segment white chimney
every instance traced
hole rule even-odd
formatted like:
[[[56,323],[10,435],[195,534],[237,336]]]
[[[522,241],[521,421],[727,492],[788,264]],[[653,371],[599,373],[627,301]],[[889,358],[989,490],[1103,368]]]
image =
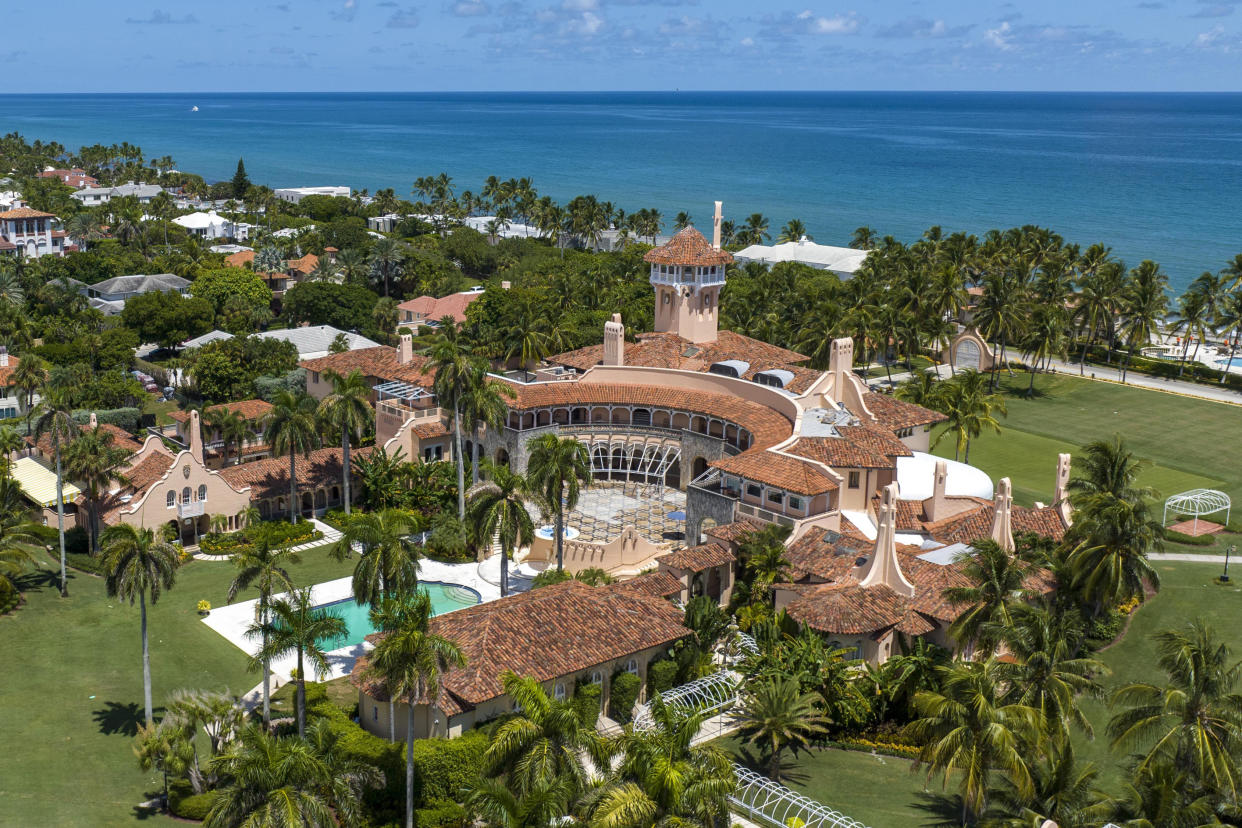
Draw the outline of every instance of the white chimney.
[[[413,357],[412,338],[410,334],[401,334],[397,351],[397,359],[398,363],[403,365],[412,361]]]
[[[713,247],[717,250],[721,249],[722,201],[715,201],[715,210],[713,220]]]
[[[605,323],[604,330],[604,348],[603,365],[608,366],[624,366],[624,327],[620,313],[613,313],[611,321]]]
[[[924,511],[929,522],[934,522],[945,516],[944,510],[946,506],[947,476],[948,471],[947,462],[940,458],[935,464],[933,492],[931,499],[925,506]]]
[[[1012,531],[1011,513],[1012,507],[1012,488],[1010,478],[1001,478],[997,486],[991,538],[1006,552],[1012,554],[1016,549]]]

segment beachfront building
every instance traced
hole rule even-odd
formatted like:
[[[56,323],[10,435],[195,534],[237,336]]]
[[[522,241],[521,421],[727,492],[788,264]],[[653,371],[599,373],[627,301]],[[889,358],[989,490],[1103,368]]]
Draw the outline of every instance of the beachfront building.
[[[313,187],[279,188],[274,190],[275,197],[286,202],[297,204],[304,198],[312,196],[343,197],[347,198],[351,196],[351,189],[347,186],[319,186]]]
[[[447,315],[459,323],[464,322],[466,309],[484,293],[483,287],[476,287],[469,290],[438,298],[427,295],[420,296],[400,303],[397,307],[399,314],[399,325],[434,324]]]
[[[68,186],[78,189],[83,189],[89,187],[97,187],[99,182],[95,177],[91,176],[84,170],[80,168],[64,169],[54,169],[50,168],[36,174],[38,178],[53,178]]]
[[[149,204],[154,197],[164,190],[157,185],[131,181],[125,184],[108,187],[87,186],[72,194],[72,197],[86,207],[98,206],[109,203],[113,198],[129,197],[133,198],[141,204]]]
[[[152,292],[175,292],[186,296],[189,292],[190,281],[173,274],[140,274],[114,277],[85,287],[86,293],[90,305],[106,315],[117,315],[123,310],[126,300],[135,296]]]
[[[869,251],[818,244],[804,236],[796,242],[787,242],[774,245],[752,244],[733,255],[738,263],[756,262],[769,267],[780,262],[793,262],[806,265],[813,268],[832,272],[841,278],[850,278],[864,262]]]
[[[500,676],[507,670],[536,679],[556,699],[570,698],[581,684],[600,685],[602,713],[607,716],[611,683],[616,675],[626,672],[639,676],[645,693],[647,665],[693,633],[682,624],[683,612],[664,597],[676,592],[678,584],[662,574],[649,574],[620,584],[592,587],[577,581],[568,581],[437,616],[430,621],[431,632],[457,642],[467,658],[466,667],[442,674],[436,699],[414,699],[414,738],[455,737],[481,723],[515,711],[514,703],[504,692]],[[355,664],[350,678],[359,691],[359,723],[369,732],[386,739],[394,732],[404,740],[411,713],[407,698],[390,708],[388,688],[368,675],[369,659],[363,655]]]
[[[57,227],[58,221],[56,215],[21,206],[0,212],[0,254],[30,259],[48,255],[63,257],[66,251],[65,232]]]
[[[211,240],[225,238],[233,238],[235,234],[234,222],[212,210],[208,212],[196,212],[174,218],[172,222],[185,229],[187,234],[200,239]]]

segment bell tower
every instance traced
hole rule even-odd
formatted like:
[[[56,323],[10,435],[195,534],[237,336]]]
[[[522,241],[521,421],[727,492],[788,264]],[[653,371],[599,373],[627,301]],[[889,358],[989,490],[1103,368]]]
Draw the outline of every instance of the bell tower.
[[[725,268],[733,259],[732,255],[711,244],[691,225],[676,234],[669,242],[648,252],[643,258],[650,266],[650,282],[653,286],[655,302],[654,325],[656,332],[669,332],[695,343],[713,342],[717,339],[719,294],[725,282]],[[717,202],[716,223],[720,217],[720,206]]]

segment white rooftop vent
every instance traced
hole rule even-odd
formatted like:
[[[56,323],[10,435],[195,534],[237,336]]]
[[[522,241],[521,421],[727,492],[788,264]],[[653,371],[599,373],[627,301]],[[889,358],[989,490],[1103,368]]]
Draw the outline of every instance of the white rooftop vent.
[[[783,389],[788,387],[793,380],[795,376],[793,372],[782,369],[769,369],[754,373],[753,380],[757,383]]]
[[[708,372],[729,377],[739,378],[749,370],[749,363],[745,361],[731,359],[713,363]]]

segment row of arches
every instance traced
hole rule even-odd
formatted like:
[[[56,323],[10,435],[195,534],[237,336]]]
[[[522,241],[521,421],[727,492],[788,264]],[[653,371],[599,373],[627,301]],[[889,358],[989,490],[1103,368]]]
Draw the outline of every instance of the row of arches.
[[[593,405],[589,406],[563,406],[540,408],[523,411],[510,411],[507,421],[508,428],[520,431],[557,425],[616,426],[687,431],[722,440],[739,450],[747,450],[754,439],[748,430],[725,419],[688,411],[631,405]]]
[[[340,485],[334,485],[311,490],[300,491],[298,497],[300,509],[299,514],[304,517],[311,517],[328,509],[343,505]],[[288,496],[282,495],[272,498],[268,498],[258,501],[257,506],[260,516],[264,519],[279,519],[287,516],[289,511]]]

